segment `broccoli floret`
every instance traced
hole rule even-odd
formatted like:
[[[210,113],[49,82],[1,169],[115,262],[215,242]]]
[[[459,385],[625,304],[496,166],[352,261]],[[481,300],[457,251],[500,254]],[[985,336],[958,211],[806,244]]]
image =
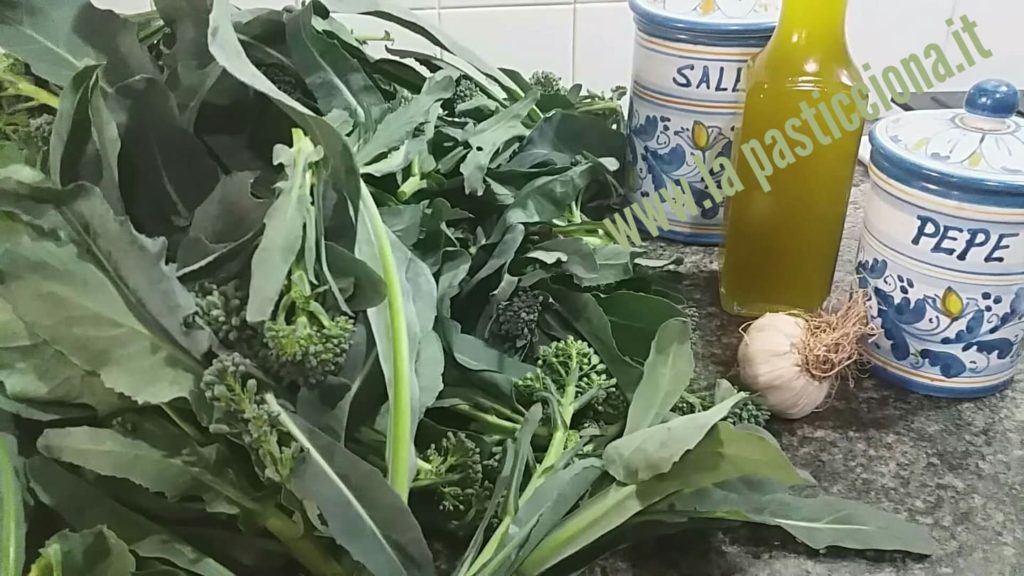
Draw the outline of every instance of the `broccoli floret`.
[[[428,509],[432,521],[455,533],[460,533],[475,529],[491,498],[499,468],[499,451],[492,449],[488,457],[484,457],[479,446],[464,433],[449,431],[439,440],[428,447],[417,461],[417,474],[413,486],[417,499],[424,498],[429,501]]]
[[[531,86],[543,95],[566,95],[568,92],[568,88],[564,86],[561,77],[554,73],[549,71],[535,71],[529,78],[529,82]]]
[[[540,401],[545,407],[556,406],[559,413],[556,424],[579,429],[581,424],[598,420],[605,422],[614,422],[625,413],[626,402],[614,379],[608,375],[606,367],[593,349],[586,342],[573,337],[551,343],[538,349],[537,370],[514,382],[514,388],[518,399],[529,405]],[[580,416],[575,427],[573,419],[574,414]]]
[[[771,417],[771,413],[756,396],[751,396],[740,401],[732,408],[724,420],[734,425],[741,424],[749,424],[764,427]],[[673,412],[680,415],[686,415],[708,410],[715,405],[715,393],[713,389],[708,389],[685,394],[673,407]]]
[[[480,448],[462,433],[448,432],[441,440],[429,446],[417,463],[417,474],[413,487],[430,493],[435,501],[435,505],[444,517],[444,523],[453,529],[460,526],[479,504],[483,486],[483,471]]]
[[[245,310],[248,297],[247,290],[239,280],[233,280],[221,286],[208,282],[200,282],[193,291],[199,317],[202,322],[215,336],[220,344],[232,350],[252,358],[260,359],[259,332],[245,320]]]
[[[312,385],[321,383],[329,377],[337,375],[341,370],[352,338],[354,325],[351,319],[346,316],[329,314],[316,300],[305,272],[297,264],[290,276],[289,286],[278,306],[276,316],[263,325],[263,339],[267,349],[267,359],[270,370],[284,382]]]
[[[388,112],[390,113],[398,110],[413,100],[413,96],[410,92],[401,89],[397,89],[394,97],[388,104]]]
[[[508,300],[499,304],[489,330],[489,334],[494,342],[509,352],[521,352],[537,339],[537,326],[540,314],[548,298],[544,293],[526,289],[521,289],[515,291]]]
[[[10,54],[0,53],[0,138],[12,143],[23,155],[19,161],[42,170],[46,169],[48,161],[48,153],[54,118],[52,111],[56,109],[58,97],[39,85],[29,73],[25,64]]]
[[[283,92],[294,99],[302,101],[306,99],[306,92],[307,88],[301,78],[290,68],[284,65],[276,63],[265,63],[257,66],[260,72],[276,87]]]
[[[250,363],[237,353],[218,357],[203,374],[200,389],[213,408],[209,426],[211,432],[230,436],[246,447],[263,468],[257,470],[265,480],[282,483],[287,479],[301,451],[301,447],[279,423],[259,392],[257,380],[248,371]]]
[[[445,111],[450,114],[458,111],[461,107],[484,95],[477,83],[467,76],[463,75],[457,78],[456,81],[454,93],[444,101],[443,106]]]

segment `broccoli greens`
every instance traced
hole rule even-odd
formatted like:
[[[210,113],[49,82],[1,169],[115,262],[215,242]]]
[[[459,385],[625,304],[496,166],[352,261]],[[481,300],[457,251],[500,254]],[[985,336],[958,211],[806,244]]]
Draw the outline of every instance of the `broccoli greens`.
[[[709,390],[694,386],[690,323],[677,272],[612,242],[598,222],[628,198],[622,88],[603,94],[564,84],[555,74],[497,69],[411,12],[383,1],[312,0],[290,10],[236,9],[229,0],[154,0],[156,11],[126,18],[82,0],[14,0],[0,4],[0,109],[0,563],[5,575],[56,573],[123,575],[527,575],[568,572],[600,556],[649,512],[695,527],[724,513],[714,502],[782,502],[772,519],[731,511],[730,518],[786,526],[786,515],[827,517],[855,507],[858,526],[891,547],[929,554],[934,544],[922,528],[856,503],[792,498],[785,489],[808,483],[764,428],[764,412],[754,400],[722,383]],[[379,27],[409,32],[433,47],[423,53],[394,43]],[[862,541],[828,533],[814,542],[860,548]]]

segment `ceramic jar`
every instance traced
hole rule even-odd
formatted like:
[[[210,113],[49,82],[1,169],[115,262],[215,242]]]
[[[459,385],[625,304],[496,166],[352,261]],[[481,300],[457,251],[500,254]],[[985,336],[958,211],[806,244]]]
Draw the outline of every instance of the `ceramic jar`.
[[[660,230],[660,237],[694,244],[719,245],[722,239],[722,205],[706,190],[705,177],[717,182],[721,175],[711,172],[712,163],[719,155],[729,157],[743,108],[744,73],[748,60],[765,46],[773,33],[779,16],[781,0],[629,0],[636,22],[633,75],[630,94],[629,127],[629,157],[635,180],[635,200],[655,196],[669,184],[688,183],[700,214],[695,216],[676,215],[669,211],[669,230]],[[708,168],[702,175],[701,166]]]
[[[1015,116],[1021,98],[1016,88],[1005,82],[990,79],[972,87],[963,109],[913,112],[881,120],[871,131],[870,189],[865,204],[865,221],[857,258],[858,283],[869,292],[869,309],[881,335],[866,345],[877,376],[911,390],[935,396],[967,398],[993,394],[1009,385],[1019,360],[1024,329],[1024,119]]]

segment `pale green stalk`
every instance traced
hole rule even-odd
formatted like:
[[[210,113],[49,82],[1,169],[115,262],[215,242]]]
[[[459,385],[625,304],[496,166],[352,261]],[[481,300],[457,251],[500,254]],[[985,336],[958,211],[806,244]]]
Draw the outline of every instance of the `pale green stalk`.
[[[371,196],[364,184],[360,183],[360,212],[368,219],[374,238],[382,268],[381,274],[387,288],[387,301],[393,360],[393,380],[389,408],[389,423],[387,443],[388,482],[403,500],[407,501],[412,482],[412,421],[413,417],[411,360],[409,350],[409,339],[405,319],[404,296],[387,229]]]
[[[0,574],[19,574],[22,568],[23,544],[22,538],[24,529],[22,522],[23,509],[21,500],[22,496],[14,465],[13,458],[9,451],[7,441],[0,436],[0,523],[0,538]]]
[[[574,368],[573,373],[568,376],[563,395],[559,402],[559,413],[552,416],[554,429],[544,457],[519,498],[520,503],[526,502],[545,480],[564,452],[575,404],[578,373]],[[489,540],[468,570],[470,575],[485,575],[489,573],[481,569],[493,558],[500,560],[505,552],[499,553],[498,549],[512,522],[514,509],[510,505],[509,510]]]

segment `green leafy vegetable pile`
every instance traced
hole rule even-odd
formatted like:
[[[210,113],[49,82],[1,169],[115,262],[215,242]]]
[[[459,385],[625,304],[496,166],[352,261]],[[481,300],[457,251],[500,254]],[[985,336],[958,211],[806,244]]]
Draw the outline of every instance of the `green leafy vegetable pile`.
[[[790,463],[766,430],[760,406],[722,381],[713,391],[687,391],[693,371],[690,330],[676,273],[613,242],[597,222],[624,201],[626,147],[619,91],[592,94],[544,72],[529,76],[493,67],[407,11],[375,0],[313,0],[295,11],[237,10],[226,0],[156,0],[156,12],[125,18],[81,0],[14,0],[0,4],[0,107],[0,574],[159,575],[527,575],[570,572],[626,541],[638,524],[729,519],[781,526],[809,545],[932,551],[925,530],[855,502],[792,496],[787,489],[812,482]],[[369,18],[420,36],[434,48],[418,53],[359,35]]]

